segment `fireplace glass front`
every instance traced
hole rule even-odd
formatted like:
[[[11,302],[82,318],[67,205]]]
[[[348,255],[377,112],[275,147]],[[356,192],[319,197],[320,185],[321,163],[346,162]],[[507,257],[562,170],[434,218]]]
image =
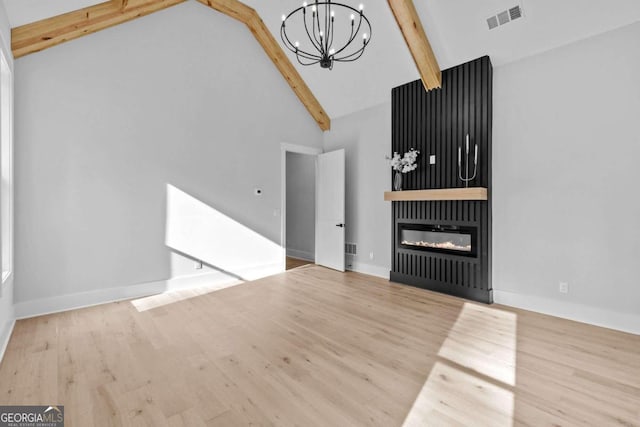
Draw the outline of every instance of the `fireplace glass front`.
[[[471,227],[465,227],[442,225],[418,224],[399,224],[399,245],[404,248],[427,251],[440,252],[465,256],[476,256],[476,229]]]

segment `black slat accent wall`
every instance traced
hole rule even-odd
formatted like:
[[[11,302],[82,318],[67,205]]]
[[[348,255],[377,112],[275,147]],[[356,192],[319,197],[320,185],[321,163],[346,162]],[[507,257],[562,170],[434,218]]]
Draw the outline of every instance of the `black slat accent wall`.
[[[403,175],[403,190],[465,187],[458,177],[457,158],[458,145],[464,148],[466,134],[470,134],[470,151],[477,143],[479,148],[477,177],[468,186],[488,187],[489,201],[436,201],[392,202],[393,233],[393,246],[391,280],[492,304],[491,271],[491,149],[492,127],[492,67],[489,57],[485,56],[442,72],[442,88],[426,92],[420,79],[392,89],[392,150],[402,154],[412,148],[420,150],[417,170]],[[398,246],[398,223],[415,223],[477,227],[478,257],[469,257],[408,249]],[[429,165],[429,155],[436,155],[436,165]]]

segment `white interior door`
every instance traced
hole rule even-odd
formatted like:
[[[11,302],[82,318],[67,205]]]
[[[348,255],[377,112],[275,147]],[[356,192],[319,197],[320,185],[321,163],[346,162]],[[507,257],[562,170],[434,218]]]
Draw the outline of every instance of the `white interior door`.
[[[345,236],[345,153],[343,149],[322,154],[317,156],[317,196],[316,207],[317,211],[316,220],[316,244],[315,248],[316,256],[316,264],[321,265],[340,271],[345,271],[345,256],[344,252]]]

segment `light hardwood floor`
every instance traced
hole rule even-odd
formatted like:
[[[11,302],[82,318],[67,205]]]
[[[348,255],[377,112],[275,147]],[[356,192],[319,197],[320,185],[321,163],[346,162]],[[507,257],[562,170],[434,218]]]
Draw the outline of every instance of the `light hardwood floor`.
[[[313,263],[309,261],[297,258],[290,257],[286,257],[286,270],[289,270]]]
[[[0,404],[64,404],[68,426],[112,425],[195,426],[273,425],[326,426],[378,425],[478,426],[547,425],[640,426],[640,337],[505,307],[482,305],[354,273],[341,274],[310,264],[273,277],[218,290],[185,291],[18,321],[0,369]]]

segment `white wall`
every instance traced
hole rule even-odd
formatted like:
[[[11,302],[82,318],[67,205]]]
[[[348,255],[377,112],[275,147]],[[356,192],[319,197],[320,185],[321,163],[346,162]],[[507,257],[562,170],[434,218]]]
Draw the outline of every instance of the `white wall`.
[[[10,57],[11,67],[13,67],[13,56],[10,48],[11,46],[11,28],[8,17],[6,9],[4,2],[0,2],[0,41],[1,45],[0,47],[7,56]]]
[[[47,298],[153,282],[196,272],[191,262],[175,256],[166,244],[180,245],[174,249],[225,270],[214,255],[234,236],[215,234],[215,227],[200,233],[206,218],[223,218],[273,244],[280,245],[280,141],[303,141],[319,148],[323,134],[245,26],[198,3],[189,2],[16,60],[16,301],[23,304]],[[252,191],[259,185],[264,194],[257,198]],[[242,276],[235,262],[231,276]],[[240,261],[245,254],[233,253]]]
[[[637,265],[640,258],[640,202],[637,177],[640,142],[638,119],[640,115],[640,23],[497,68],[494,75],[493,169],[494,285],[497,300],[640,333],[640,290]],[[569,282],[569,293],[565,295],[558,292],[559,281]]]
[[[4,352],[4,347],[8,340],[12,330],[14,319],[13,294],[13,287],[14,275],[11,275],[2,285],[0,282],[0,362]],[[0,2],[0,48],[8,62],[9,67],[13,70],[13,58],[10,46],[10,27],[4,7],[4,4]]]
[[[391,138],[391,105],[390,100],[384,104],[349,115],[332,121],[332,130],[324,133],[324,150],[328,151],[344,148],[346,153],[346,242],[357,243],[358,253],[356,257],[347,256],[347,267],[354,270],[388,278],[391,264],[391,204],[383,200],[384,192],[390,190],[391,169],[384,157],[390,154]]]
[[[312,261],[315,260],[315,166],[316,156],[292,152],[286,152],[286,245],[287,255]]]

